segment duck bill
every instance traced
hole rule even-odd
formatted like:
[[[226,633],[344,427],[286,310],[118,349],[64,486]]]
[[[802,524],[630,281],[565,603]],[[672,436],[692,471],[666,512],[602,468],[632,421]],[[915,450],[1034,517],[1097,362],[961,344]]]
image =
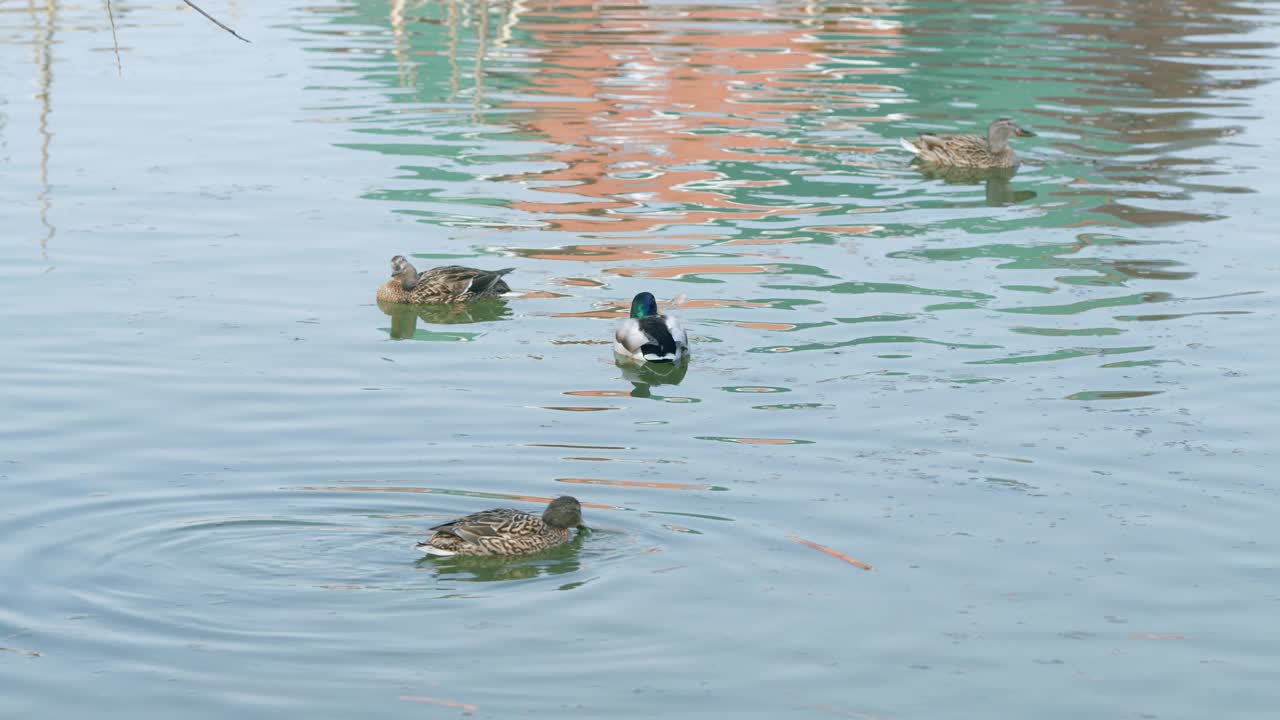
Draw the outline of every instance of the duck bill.
[[[1018,128],[1016,132],[1016,136],[1027,137],[1035,137],[1036,133],[1020,128]]]

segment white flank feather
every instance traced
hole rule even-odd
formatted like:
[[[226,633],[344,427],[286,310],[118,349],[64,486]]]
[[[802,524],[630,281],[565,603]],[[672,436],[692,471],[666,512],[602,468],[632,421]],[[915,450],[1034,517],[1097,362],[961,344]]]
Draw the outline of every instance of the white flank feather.
[[[687,334],[676,316],[665,316],[667,328],[681,350],[687,349]]]
[[[615,353],[637,359],[643,359],[640,348],[651,340],[640,328],[638,321],[633,318],[626,318],[616,328],[613,348]]]

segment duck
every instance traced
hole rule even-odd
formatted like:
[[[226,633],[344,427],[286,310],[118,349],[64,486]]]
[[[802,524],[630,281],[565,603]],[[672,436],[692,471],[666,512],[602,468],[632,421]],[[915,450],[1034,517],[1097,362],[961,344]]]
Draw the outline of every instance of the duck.
[[[900,139],[901,146],[925,163],[934,165],[979,168],[1007,168],[1016,167],[1020,161],[1007,143],[1012,136],[1035,137],[1034,133],[1020,127],[1011,118],[1000,118],[989,123],[986,138],[972,134],[939,134],[923,133],[913,140]]]
[[[513,268],[489,271],[454,265],[435,267],[420,273],[402,254],[391,258],[392,279],[383,284],[377,292],[377,299],[384,302],[406,304],[465,303],[498,296],[511,291],[502,277],[515,269]]]
[[[649,292],[640,292],[633,298],[629,316],[618,325],[615,332],[613,347],[615,354],[629,361],[640,363],[677,363],[688,353],[687,335],[675,317],[658,313],[656,298]]]
[[[415,546],[428,556],[507,556],[534,553],[569,542],[572,529],[584,530],[580,502],[572,496],[561,496],[552,500],[541,516],[512,508],[498,508],[474,513],[430,528],[432,535]]]

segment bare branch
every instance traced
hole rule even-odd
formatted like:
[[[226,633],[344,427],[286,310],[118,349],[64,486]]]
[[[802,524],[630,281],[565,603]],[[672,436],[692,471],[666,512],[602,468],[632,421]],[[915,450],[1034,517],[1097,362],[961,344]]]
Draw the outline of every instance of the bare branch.
[[[121,61],[115,21],[111,4],[111,0],[105,0],[106,8],[110,22],[112,34],[114,52],[117,63],[118,76],[122,76],[122,65]]]
[[[238,39],[249,44],[250,41],[237,33],[237,32],[210,15],[194,3],[189,0],[184,0],[185,4],[191,7],[206,18]]]

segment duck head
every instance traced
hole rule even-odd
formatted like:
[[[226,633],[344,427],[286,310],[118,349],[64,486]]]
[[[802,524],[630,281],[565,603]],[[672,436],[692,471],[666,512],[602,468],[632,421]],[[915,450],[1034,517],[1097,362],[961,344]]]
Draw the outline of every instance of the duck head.
[[[658,312],[656,300],[652,294],[648,292],[641,292],[634,297],[631,305],[630,318],[640,318],[648,316],[656,316]]]
[[[416,285],[418,281],[418,274],[416,269],[403,255],[396,255],[391,259],[392,277],[400,279],[403,289],[407,291],[413,289]]]
[[[571,496],[562,496],[553,500],[548,506],[542,516],[544,522],[551,527],[566,529],[582,526],[581,506],[578,500]]]
[[[1033,137],[1035,133],[1022,128],[1009,118],[1000,118],[990,123],[988,130],[988,143],[996,148],[1006,145],[1009,138],[1014,136]]]

